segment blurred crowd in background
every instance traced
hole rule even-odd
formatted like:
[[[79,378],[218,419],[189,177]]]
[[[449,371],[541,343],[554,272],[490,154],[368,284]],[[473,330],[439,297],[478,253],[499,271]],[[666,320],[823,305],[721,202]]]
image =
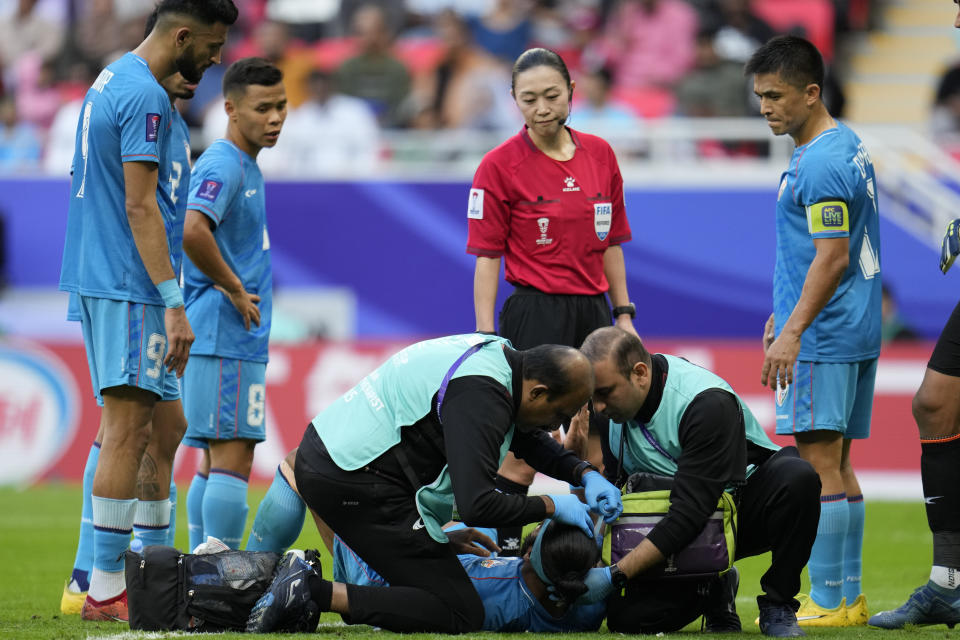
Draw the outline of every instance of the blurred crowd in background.
[[[755,47],[777,33],[790,32],[807,36],[820,48],[829,64],[841,55],[844,35],[871,28],[871,0],[397,0],[234,0],[241,11],[219,65],[208,69],[194,99],[180,106],[198,151],[226,130],[219,85],[225,68],[235,59],[255,55],[270,59],[284,71],[290,113],[276,151],[260,157],[267,175],[361,175],[375,165],[381,152],[380,135],[393,130],[469,130],[513,133],[522,121],[509,93],[511,63],[526,47],[545,46],[563,55],[576,82],[571,126],[591,133],[642,125],[643,120],[668,116],[735,117],[753,114],[752,86],[743,75],[742,65]],[[101,68],[142,41],[145,18],[152,9],[151,0],[0,0],[0,174],[40,172],[65,176],[69,172],[81,99]],[[830,73],[824,93],[833,115],[843,116],[843,90],[837,74]],[[960,103],[960,71],[956,71],[954,93],[947,99]]]

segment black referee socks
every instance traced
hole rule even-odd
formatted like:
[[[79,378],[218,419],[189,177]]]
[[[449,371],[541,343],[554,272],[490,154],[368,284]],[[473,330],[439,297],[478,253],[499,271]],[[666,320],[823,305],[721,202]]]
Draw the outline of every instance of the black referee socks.
[[[947,567],[960,568],[960,437],[954,437],[938,440],[921,440],[921,473],[928,524],[933,534],[933,565]]]

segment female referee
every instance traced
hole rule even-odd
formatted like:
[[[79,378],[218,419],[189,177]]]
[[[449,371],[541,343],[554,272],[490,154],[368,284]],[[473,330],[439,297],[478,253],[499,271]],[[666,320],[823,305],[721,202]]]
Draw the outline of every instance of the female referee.
[[[515,287],[499,315],[499,333],[520,350],[547,343],[579,347],[589,332],[612,323],[634,334],[635,308],[628,295],[622,244],[632,237],[625,211],[622,179],[614,152],[605,140],[567,127],[574,83],[561,56],[549,50],[535,47],[520,54],[512,69],[511,93],[525,120],[523,130],[486,154],[475,174],[468,202],[468,253],[477,255],[474,282],[476,330],[494,333],[494,312],[501,260],[505,263],[505,280]],[[508,455],[497,478],[497,488],[506,493],[525,493],[535,474],[530,467]],[[519,528],[500,528],[500,545],[505,556],[519,549]]]

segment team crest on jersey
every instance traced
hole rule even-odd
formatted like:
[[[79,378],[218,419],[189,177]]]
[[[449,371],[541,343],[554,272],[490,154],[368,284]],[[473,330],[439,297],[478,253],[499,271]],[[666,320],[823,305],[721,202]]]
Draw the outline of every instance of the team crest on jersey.
[[[784,176],[781,181],[778,192],[777,200],[780,201],[779,200],[783,193],[785,189],[786,185],[786,180],[787,182],[786,176]]]
[[[470,191],[467,215],[468,219],[483,219],[484,190],[482,189],[473,188]]]
[[[776,393],[776,403],[778,407],[783,405],[787,395],[789,388],[789,384],[783,386],[778,385]]]
[[[216,200],[223,183],[213,180],[204,180],[201,185],[197,193],[197,197],[213,202]]]
[[[612,217],[612,203],[594,203],[594,226],[597,237],[600,241],[604,241],[608,235],[611,227]]]
[[[536,240],[536,244],[542,246],[551,245],[554,239],[547,237],[549,225],[549,218],[545,217],[537,218],[537,222],[540,233],[540,237]]]
[[[160,127],[161,115],[157,113],[146,113],[146,142],[156,142],[158,138],[158,134]]]
[[[569,176],[564,179],[564,185],[563,192],[571,192],[580,191],[580,187],[575,185],[575,177]]]
[[[491,568],[496,566],[500,566],[506,564],[506,562],[502,560],[494,558],[488,558],[481,561],[481,566],[485,568]]]

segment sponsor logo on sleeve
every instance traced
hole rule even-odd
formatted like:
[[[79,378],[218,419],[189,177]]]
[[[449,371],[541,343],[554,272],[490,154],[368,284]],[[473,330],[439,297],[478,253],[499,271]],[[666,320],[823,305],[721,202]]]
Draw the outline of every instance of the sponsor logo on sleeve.
[[[156,142],[158,139],[158,134],[160,127],[161,115],[157,113],[146,113],[146,136],[145,138],[146,142]]]
[[[472,188],[470,192],[467,215],[468,219],[483,219],[484,191],[483,189]]]
[[[223,183],[218,181],[208,179],[203,181],[197,193],[197,198],[205,199],[210,202],[214,202],[218,196]]]
[[[612,217],[612,203],[594,203],[594,226],[597,237],[600,241],[604,241],[608,235],[611,227]]]
[[[821,213],[823,226],[829,228],[842,228],[844,224],[844,213],[843,208],[837,205],[831,205],[827,206],[824,206]]]

